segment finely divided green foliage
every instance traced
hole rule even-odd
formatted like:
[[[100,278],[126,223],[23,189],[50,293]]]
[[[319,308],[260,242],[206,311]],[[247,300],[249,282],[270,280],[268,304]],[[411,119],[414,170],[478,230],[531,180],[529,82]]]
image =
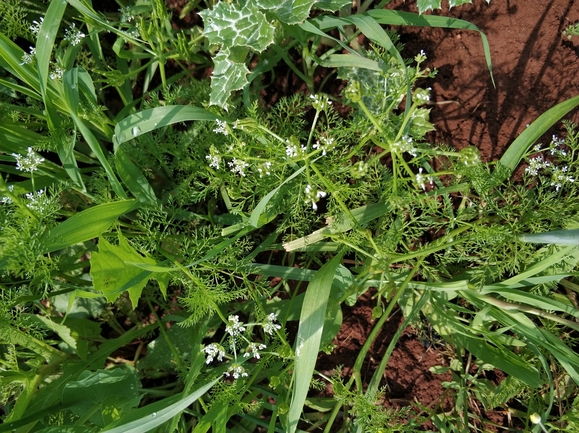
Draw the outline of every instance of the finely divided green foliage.
[[[35,46],[42,52],[30,63],[16,44],[0,33],[0,112],[11,120],[0,125],[1,151],[0,322],[1,400],[9,412],[0,431],[183,431],[248,431],[296,431],[300,420],[346,431],[412,430],[420,422],[413,411],[388,412],[379,407],[380,383],[403,326],[397,331],[365,391],[362,368],[371,346],[396,307],[403,309],[406,326],[425,324],[446,341],[453,377],[448,393],[457,406],[445,415],[428,413],[436,427],[465,432],[469,423],[485,425],[467,404],[478,398],[487,410],[505,409],[514,396],[531,411],[550,414],[564,382],[579,382],[579,356],[571,349],[579,315],[572,296],[559,290],[577,291],[577,213],[579,136],[568,122],[567,141],[554,137],[547,150],[533,142],[579,103],[575,97],[549,110],[516,139],[495,170],[482,163],[475,147],[459,151],[423,143],[424,134],[433,128],[428,119],[429,90],[415,86],[429,72],[419,69],[425,54],[416,54],[415,63],[402,58],[396,36],[381,25],[434,26],[479,31],[490,71],[489,45],[480,30],[465,21],[376,9],[350,15],[345,0],[222,1],[204,12],[206,47],[200,29],[174,34],[162,0],[122,8],[115,23],[80,0],[50,3]],[[308,397],[309,390],[324,385],[314,367],[320,350],[328,350],[341,325],[341,304],[353,305],[368,288],[376,288],[372,330],[348,378],[332,375],[337,402]],[[282,60],[308,84],[312,96],[295,95],[265,109],[249,85]],[[164,74],[167,59],[204,65],[214,56],[212,85],[191,78],[183,86]],[[324,96],[313,79],[317,65],[338,69],[338,77],[349,82],[343,95]],[[494,387],[482,379],[485,370],[505,370],[511,383]],[[78,15],[79,46],[61,37],[72,15]],[[523,179],[534,188],[508,180],[523,159],[530,162]],[[350,106],[350,116],[338,116],[332,101]],[[419,11],[440,7],[440,1],[418,1]],[[142,348],[118,358],[138,342],[149,343],[145,359]],[[361,32],[374,44],[364,50],[355,42]],[[298,326],[296,341],[290,341],[286,328],[293,320]],[[28,172],[13,167],[27,157],[34,160]],[[145,320],[156,324],[126,331],[124,326]],[[115,91],[125,107],[107,106]],[[302,53],[301,71],[292,59],[294,48]],[[66,69],[60,78],[49,77],[56,64]],[[136,370],[112,367],[115,362],[134,363]],[[132,94],[135,82],[142,83],[144,97]],[[335,44],[318,57],[320,45],[328,40]],[[161,88],[148,93],[159,70]],[[340,11],[340,17],[321,12],[310,20],[311,11]],[[235,89],[244,89],[243,102],[231,95]],[[250,73],[247,60],[256,53],[256,65]],[[341,408],[345,410],[342,427],[337,425]],[[538,402],[527,398],[531,393],[543,396]],[[471,358],[480,370],[471,375]],[[308,289],[300,294],[300,283],[308,281]],[[137,394],[140,377],[147,388]],[[469,1],[450,1],[453,7]]]

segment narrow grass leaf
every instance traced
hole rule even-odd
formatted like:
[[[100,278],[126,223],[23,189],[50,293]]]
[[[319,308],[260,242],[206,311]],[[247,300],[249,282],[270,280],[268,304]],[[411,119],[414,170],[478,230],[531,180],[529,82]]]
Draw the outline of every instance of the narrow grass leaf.
[[[329,58],[320,62],[321,66],[331,68],[353,67],[358,68],[362,68],[380,72],[385,70],[377,61],[358,55],[354,54],[331,54]]]
[[[179,122],[199,120],[206,121],[215,121],[222,118],[214,113],[199,107],[173,105],[148,109],[129,116],[120,121],[116,126],[114,139],[115,149],[121,144],[125,142],[133,139],[141,135],[162,127]]]
[[[40,87],[40,92],[46,102],[46,90],[52,53],[57,33],[67,5],[66,1],[51,1],[45,15],[37,37],[36,50],[37,65]]]
[[[305,165],[286,179],[277,187],[273,190],[268,193],[258,204],[253,211],[249,219],[249,224],[254,227],[259,227],[260,217],[265,209],[269,202],[280,189],[284,185],[292,180],[299,175],[304,171],[306,166]]]
[[[434,27],[469,30],[478,32],[481,38],[486,63],[494,86],[494,79],[492,71],[492,64],[489,44],[486,35],[475,25],[467,21],[459,19],[433,15],[419,15],[411,13],[378,8],[367,11],[367,14],[375,19],[379,24],[412,26],[419,27]],[[438,0],[438,5],[440,5],[440,0]],[[432,4],[436,4],[435,0]]]
[[[158,411],[150,413],[135,421],[110,429],[106,428],[99,433],[145,433],[157,427],[170,420],[174,417],[179,415],[190,405],[209,391],[220,379],[218,378],[199,388],[194,392],[186,397]],[[147,407],[142,408],[146,411]]]
[[[75,124],[81,133],[86,142],[97,157],[107,175],[112,188],[117,195],[126,200],[128,197],[110,165],[101,145],[93,133],[80,117],[74,112],[69,112],[69,114],[72,118]]]
[[[554,265],[560,263],[563,258],[575,252],[579,247],[572,245],[562,249],[537,263],[532,266],[527,270],[509,279],[502,282],[503,285],[508,286],[519,282],[527,279],[536,275]]]
[[[339,254],[317,271],[307,289],[302,308],[297,336],[296,338],[294,380],[294,389],[288,415],[288,433],[295,433],[310,385],[320,347],[329,296],[336,271],[342,256]]]
[[[40,88],[38,76],[36,69],[31,65],[21,65],[22,59],[24,52],[20,47],[2,33],[0,33],[0,67],[4,69],[20,79],[37,92],[37,94],[28,90],[26,94],[40,100]],[[6,84],[4,80],[2,84]]]
[[[46,253],[53,252],[97,237],[104,233],[118,217],[139,207],[139,202],[135,200],[116,201],[95,206],[78,213],[55,227],[51,228],[41,236],[39,240],[41,247],[41,252]]]
[[[499,161],[500,166],[504,169],[495,172],[498,180],[503,180],[509,177],[519,164],[525,154],[544,133],[570,111],[579,105],[579,96],[575,96],[553,107],[542,114],[516,138],[503,155]]]
[[[285,251],[293,251],[322,240],[334,234],[346,232],[357,226],[366,224],[371,221],[381,216],[389,210],[390,206],[385,203],[375,203],[352,210],[351,213],[355,220],[354,222],[350,217],[344,213],[335,219],[328,219],[327,226],[301,238],[283,244]]]
[[[150,184],[139,168],[134,164],[128,154],[123,147],[118,147],[115,156],[116,168],[120,178],[134,196],[143,203],[153,205],[159,202]]]
[[[569,230],[560,230],[554,231],[535,234],[526,234],[521,236],[520,239],[525,242],[532,243],[554,244],[559,245],[579,245],[579,229],[571,229]]]

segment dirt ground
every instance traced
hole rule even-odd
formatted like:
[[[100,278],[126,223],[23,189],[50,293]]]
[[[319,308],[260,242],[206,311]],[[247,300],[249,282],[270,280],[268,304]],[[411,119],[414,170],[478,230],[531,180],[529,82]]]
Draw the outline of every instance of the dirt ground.
[[[434,143],[446,143],[458,149],[471,145],[478,147],[485,161],[498,160],[511,142],[541,114],[558,103],[579,94],[579,36],[569,40],[561,35],[564,27],[579,21],[579,0],[492,0],[490,4],[482,0],[473,0],[474,5],[466,5],[450,10],[446,7],[434,14],[454,17],[470,21],[486,34],[490,46],[495,87],[487,68],[480,36],[475,31],[417,28],[398,28],[404,46],[403,57],[411,58],[423,49],[429,58],[423,65],[439,70],[435,78],[423,80],[421,87],[432,87],[432,105],[431,118],[437,129],[427,138]],[[437,405],[445,392],[441,382],[450,380],[450,374],[434,375],[428,369],[434,365],[445,365],[446,360],[440,348],[425,345],[415,331],[406,330],[390,358],[382,385],[388,387],[386,406],[400,406],[416,401],[425,406]],[[334,354],[321,357],[318,367],[323,371],[333,365],[344,364],[343,375],[348,376],[358,353],[372,327],[371,314],[373,303],[366,299],[351,308],[344,307],[344,325],[335,342],[338,346]],[[394,316],[379,336],[364,367],[367,374],[363,379],[369,380],[385,351],[392,336],[403,319],[399,316]],[[394,0],[386,8],[416,12],[415,1]],[[499,411],[483,414],[483,417],[499,425],[510,426],[507,416]],[[576,111],[567,118],[579,123],[579,115]],[[548,134],[562,131],[559,124]]]
[[[473,0],[474,4],[436,11],[437,15],[451,16],[471,22],[485,33],[489,42],[496,88],[492,83],[486,64],[481,40],[477,32],[459,30],[412,28],[400,29],[401,40],[405,45],[404,56],[412,57],[423,49],[429,58],[423,65],[439,70],[437,76],[423,84],[432,87],[432,99],[437,105],[433,106],[431,119],[436,126],[436,132],[429,137],[432,142],[449,144],[458,149],[471,145],[478,147],[486,160],[496,160],[520,133],[541,114],[558,103],[579,94],[579,36],[569,40],[561,35],[565,27],[579,21],[579,2],[574,0],[492,0],[489,4],[482,0]],[[416,11],[414,1],[393,0],[387,8]],[[577,123],[579,117],[576,113],[571,119]]]
[[[446,0],[444,10],[427,13],[454,17],[469,21],[483,31],[488,38],[492,58],[494,86],[486,65],[480,35],[472,31],[419,28],[397,28],[404,44],[403,57],[412,58],[423,49],[429,59],[422,65],[439,70],[436,77],[419,84],[423,87],[432,87],[432,105],[431,118],[437,129],[427,137],[432,143],[444,143],[459,149],[472,145],[478,147],[485,161],[497,160],[516,137],[541,114],[558,103],[579,94],[579,36],[569,40],[562,36],[562,29],[579,21],[579,0],[492,0],[489,5],[486,0],[473,0],[474,5],[464,5],[448,11]],[[426,344],[416,331],[406,329],[391,357],[382,384],[388,388],[385,405],[390,406],[405,406],[414,401],[431,408],[439,403],[444,393],[442,382],[450,379],[450,374],[434,375],[429,371],[429,367],[445,364],[444,351],[439,347]],[[375,302],[366,297],[353,307],[344,307],[344,324],[335,342],[337,348],[332,355],[321,355],[317,367],[319,371],[329,374],[336,365],[343,365],[342,374],[348,378],[357,355],[373,325],[370,315]],[[389,320],[372,348],[364,366],[364,380],[369,380],[380,361],[391,339],[403,320],[399,313]],[[271,103],[280,95],[304,90],[305,86],[290,77],[277,91],[267,92]],[[416,0],[393,0],[386,8],[416,12]],[[485,418],[505,427],[509,424],[504,414],[493,412],[484,414]],[[166,0],[169,6],[178,10],[186,0]],[[195,17],[187,17],[178,24],[182,26],[198,21]],[[579,115],[576,110],[569,118],[579,123]],[[549,134],[562,131],[559,124]]]

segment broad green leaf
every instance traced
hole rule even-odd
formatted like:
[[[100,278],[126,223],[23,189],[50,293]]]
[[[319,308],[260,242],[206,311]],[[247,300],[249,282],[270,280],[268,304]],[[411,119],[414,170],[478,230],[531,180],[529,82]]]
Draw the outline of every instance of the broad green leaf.
[[[150,184],[139,168],[133,163],[128,154],[123,147],[118,147],[115,156],[115,164],[120,177],[129,190],[137,199],[143,203],[154,205],[159,202]]]
[[[80,426],[74,426],[60,425],[58,426],[53,426],[45,428],[41,430],[37,430],[36,433],[94,433],[94,428],[90,427]]]
[[[542,114],[516,138],[498,162],[503,169],[497,170],[492,174],[499,180],[503,180],[509,177],[519,164],[526,153],[544,133],[570,111],[579,105],[579,96],[575,96],[553,107]]]
[[[89,421],[102,427],[118,419],[132,408],[138,406],[141,399],[140,394],[140,382],[133,368],[120,367],[110,370],[84,371],[77,381],[69,381],[64,388],[62,395],[62,401],[75,415],[82,417],[91,412],[94,413],[89,417]]]
[[[135,200],[125,200],[121,201],[102,204],[90,208],[76,214],[62,223],[48,230],[39,239],[42,253],[47,253],[55,251],[98,237],[107,230],[115,220],[124,214],[138,208],[140,204]]]
[[[440,9],[441,5],[441,0],[417,0],[417,6],[420,14],[421,14],[430,9]]]
[[[75,350],[77,345],[75,339],[71,335],[71,331],[68,327],[50,320],[48,317],[40,315],[28,314],[25,313],[20,315],[24,322],[32,324],[33,323],[46,329],[52,331],[58,335],[62,341]]]
[[[339,254],[319,269],[308,286],[303,303],[298,331],[296,339],[295,356],[295,365],[293,377],[293,392],[288,417],[288,433],[295,433],[310,385],[320,346],[326,315],[326,310],[332,285],[337,268],[341,260],[341,255]]]
[[[170,371],[174,371],[178,364],[174,357],[173,351],[169,348],[165,336],[162,334],[147,345],[147,355],[138,362],[137,366],[140,371],[149,369]],[[169,339],[174,348],[179,354],[183,361],[188,361],[191,356],[191,342],[197,334],[197,329],[193,327],[173,326],[166,331],[166,335]]]
[[[131,247],[123,236],[119,234],[119,246],[111,245],[105,238],[99,237],[99,251],[91,254],[91,268],[90,272],[93,280],[95,290],[102,292],[110,303],[115,300],[127,289],[134,309],[136,308],[143,289],[149,279],[154,278],[158,281],[164,296],[166,296],[167,284],[171,274],[156,275],[149,271],[143,270],[129,263],[142,263],[154,265],[157,261],[148,257],[144,257]]]
[[[212,10],[207,9],[199,13],[204,22],[204,35],[208,40],[210,44],[219,45],[230,50],[231,47],[242,46],[248,47],[258,52],[262,51],[273,42],[274,32],[274,28],[264,14],[251,2],[249,2],[241,6],[235,3],[219,2]]]
[[[214,121],[223,118],[202,108],[190,106],[172,105],[147,109],[135,114],[130,115],[117,123],[113,140],[115,152],[119,145],[156,129],[180,122],[199,120],[208,121]]]
[[[178,401],[167,406],[163,401],[139,409],[139,412],[149,412],[138,420],[127,423],[111,429],[104,429],[99,433],[145,433],[155,428],[177,416],[189,406],[210,390],[212,386],[216,384],[220,379],[218,378],[201,387],[191,394],[184,398],[180,396]],[[159,410],[153,409],[148,409],[152,406],[156,408],[163,407]],[[165,400],[171,401],[175,399],[169,398]]]
[[[211,88],[210,101],[211,105],[216,105],[228,109],[228,101],[232,92],[244,88],[248,82],[247,77],[249,70],[244,62],[235,62],[230,59],[228,50],[222,49],[214,59],[214,68],[211,79]]]
[[[64,353],[59,350],[54,348],[48,344],[35,338],[29,334],[22,331],[4,322],[5,323],[0,323],[0,340],[4,344],[11,344],[23,347],[41,356],[50,364],[60,362],[64,360],[66,356]]]
[[[535,234],[525,234],[521,236],[521,240],[525,242],[534,243],[538,243],[562,245],[579,245],[579,229],[571,229],[569,230],[561,230],[541,233]]]

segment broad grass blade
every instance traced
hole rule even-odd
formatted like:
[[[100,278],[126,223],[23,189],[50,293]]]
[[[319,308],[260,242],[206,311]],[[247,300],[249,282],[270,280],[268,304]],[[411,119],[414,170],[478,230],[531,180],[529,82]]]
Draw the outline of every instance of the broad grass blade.
[[[222,118],[215,114],[202,108],[189,106],[168,106],[152,108],[129,116],[122,120],[116,125],[114,138],[115,150],[121,144],[153,130],[175,123],[187,121],[201,120],[208,121],[214,121]]]
[[[277,187],[273,190],[268,193],[258,204],[253,211],[249,219],[249,224],[254,227],[259,227],[259,219],[265,208],[271,199],[279,190],[283,185],[292,180],[300,174],[305,170],[305,166],[304,166],[298,170],[286,179]]]
[[[572,229],[570,230],[561,230],[541,233],[535,234],[526,234],[521,236],[521,240],[525,242],[534,243],[538,243],[562,245],[579,245],[579,229]]]
[[[503,180],[508,178],[516,168],[525,154],[538,139],[552,126],[571,110],[579,105],[579,95],[565,101],[553,107],[542,114],[515,139],[499,161],[502,170],[498,170],[493,174],[497,180]]]
[[[561,262],[564,257],[572,254],[577,252],[578,246],[569,246],[564,248],[535,264],[525,271],[509,279],[502,282],[501,284],[507,286],[514,284],[527,279],[536,275],[550,267]]]
[[[140,203],[135,200],[122,201],[107,203],[95,206],[78,213],[57,226],[50,229],[39,238],[42,252],[47,253],[55,251],[85,241],[98,237],[109,228],[118,217],[139,207]]]
[[[40,85],[40,91],[46,102],[46,90],[49,72],[49,66],[57,33],[67,5],[67,3],[62,1],[52,1],[50,3],[38,34],[36,46],[36,50],[37,66]]]
[[[293,251],[322,240],[334,234],[341,233],[348,231],[359,225],[363,225],[381,216],[389,210],[390,206],[385,203],[375,203],[352,210],[350,214],[354,217],[355,222],[349,216],[344,213],[340,215],[334,224],[332,220],[328,219],[327,226],[301,238],[283,244],[285,251]]]
[[[299,327],[296,339],[294,379],[294,389],[288,415],[288,433],[294,433],[296,429],[306,399],[319,351],[326,315],[326,310],[333,281],[339,264],[341,260],[341,254],[337,254],[334,258],[319,269],[308,286],[301,311]]]
[[[177,416],[190,405],[210,390],[220,379],[218,378],[201,387],[188,396],[172,404],[161,410],[156,411],[149,411],[152,412],[135,421],[110,429],[106,428],[99,433],[145,433],[159,426]],[[141,409],[146,409],[146,407]]]
[[[478,32],[482,41],[487,66],[494,86],[494,78],[492,72],[492,65],[489,44],[485,34],[475,25],[467,21],[459,19],[433,15],[419,15],[411,13],[384,9],[372,9],[366,13],[372,17],[380,24],[399,25],[421,27],[437,27],[470,30]]]
[[[139,168],[134,164],[123,147],[119,147],[116,152],[115,159],[117,172],[122,180],[129,190],[137,199],[143,203],[153,205],[158,203],[158,200],[150,184]]]

